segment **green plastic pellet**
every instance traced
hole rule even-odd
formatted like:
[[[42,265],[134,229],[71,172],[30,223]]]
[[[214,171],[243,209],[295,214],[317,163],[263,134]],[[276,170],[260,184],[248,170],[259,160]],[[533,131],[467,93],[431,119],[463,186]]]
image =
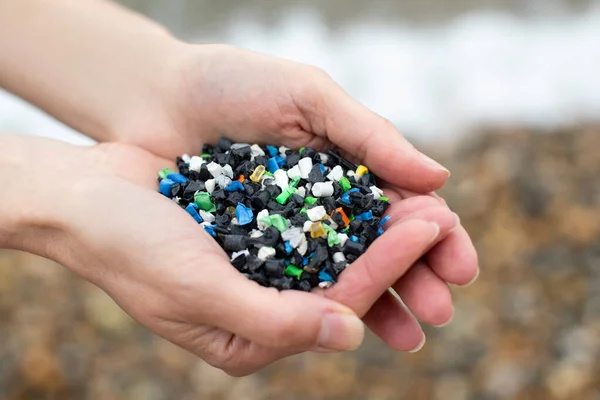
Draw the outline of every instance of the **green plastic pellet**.
[[[389,202],[390,199],[388,197],[382,196],[378,199],[386,202]]]
[[[175,172],[170,169],[170,168],[164,168],[158,172],[160,179],[164,179],[170,174]]]
[[[328,225],[326,224],[322,224],[324,230],[328,232],[327,240],[329,248],[341,243],[336,231]]]
[[[215,212],[216,208],[211,199],[211,195],[206,192],[199,192],[194,195],[194,201],[198,207],[200,209],[209,212]]]
[[[339,183],[341,186],[344,192],[345,192],[351,189],[351,184],[349,180],[345,177],[342,177],[339,181]]]
[[[261,219],[260,222],[264,223],[267,227],[273,226],[279,230],[281,232],[285,232],[283,231],[287,230],[288,224],[286,219],[282,216],[278,214],[274,214],[274,215],[267,216]]]
[[[265,170],[264,175],[268,176],[273,177],[274,175],[268,171],[266,171]]]
[[[300,155],[302,153],[305,148],[306,147],[301,147],[298,152]]]
[[[310,206],[316,203],[319,200],[316,198],[311,196],[307,196],[304,201],[305,203],[306,204]]]
[[[295,277],[299,281],[303,273],[303,270],[299,268],[292,264],[289,264],[286,269],[285,268],[284,274],[288,276]]]
[[[201,158],[209,158],[213,156],[211,154],[203,153],[201,156]]]
[[[289,187],[288,188],[280,193],[276,198],[276,202],[282,205],[285,205],[289,200],[291,196],[291,195],[295,193],[295,188]]]
[[[301,179],[300,177],[296,177],[292,179],[289,184],[289,187],[294,188],[296,188],[299,183]]]
[[[349,219],[349,221],[353,221],[355,218],[354,214],[350,214]]]
[[[303,213],[307,214],[307,209],[306,208],[302,208],[299,213]]]

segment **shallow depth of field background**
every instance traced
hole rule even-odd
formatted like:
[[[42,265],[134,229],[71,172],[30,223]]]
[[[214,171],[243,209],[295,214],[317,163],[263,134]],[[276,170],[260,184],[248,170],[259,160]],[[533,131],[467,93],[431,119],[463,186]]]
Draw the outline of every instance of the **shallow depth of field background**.
[[[441,160],[454,173],[443,192],[473,237],[479,251],[482,273],[478,283],[466,289],[453,288],[456,305],[455,321],[443,329],[426,329],[428,340],[424,350],[414,355],[393,353],[371,335],[357,352],[334,355],[304,355],[284,360],[255,375],[240,379],[230,378],[137,325],[100,291],[52,262],[16,252],[0,251],[0,399],[224,399],[257,400],[261,399],[486,400],[600,400],[600,78],[600,2],[580,0],[339,0],[290,2],[283,0],[185,0],[157,1],[129,0],[125,3],[168,25],[178,36],[201,43],[225,42],[320,66],[363,103],[393,121],[418,146]],[[59,138],[82,145],[90,141],[0,90],[0,129]]]

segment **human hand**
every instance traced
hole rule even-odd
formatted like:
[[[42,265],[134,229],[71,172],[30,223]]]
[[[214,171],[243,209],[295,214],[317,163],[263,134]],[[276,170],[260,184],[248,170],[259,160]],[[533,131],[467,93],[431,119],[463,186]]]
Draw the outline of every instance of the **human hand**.
[[[56,260],[103,289],[131,316],[156,333],[233,375],[248,374],[282,357],[306,351],[338,351],[356,348],[363,339],[363,326],[359,318],[366,316],[382,293],[430,247],[443,238],[455,227],[456,219],[446,208],[439,206],[413,213],[396,222],[374,243],[372,247],[341,275],[338,283],[323,296],[297,291],[279,291],[262,287],[244,277],[234,268],[218,245],[186,212],[157,192],[155,171],[170,162],[135,147],[118,144],[108,144],[82,149],[43,140],[44,146],[26,145],[33,163],[20,169],[21,176],[33,176],[32,171],[40,171],[34,182],[43,201],[30,206],[48,222],[14,233],[11,245]],[[407,316],[393,305],[380,308],[386,315],[373,321],[380,336],[395,347],[408,349],[418,346],[421,335],[400,336],[393,328]],[[23,188],[13,187],[8,193],[21,193]],[[16,175],[15,182],[25,182]]]
[[[284,145],[295,148],[310,146],[322,149],[337,147],[349,158],[366,165],[385,181],[386,194],[394,203],[389,211],[393,223],[407,215],[446,205],[436,194],[423,195],[441,187],[449,174],[444,168],[420,153],[403,137],[390,122],[370,111],[351,98],[323,72],[313,67],[223,45],[195,46],[184,45],[180,50],[179,61],[172,63],[179,66],[164,85],[172,88],[157,96],[164,101],[160,109],[144,110],[145,116],[130,114],[130,122],[123,126],[121,140],[143,147],[155,153],[171,159],[185,152],[195,154],[204,142],[215,142],[222,134],[235,141],[256,142]],[[414,315],[423,322],[436,326],[446,324],[454,313],[448,283],[464,285],[474,280],[478,273],[477,256],[467,232],[460,225],[412,268],[391,284]],[[401,313],[399,303],[394,301],[382,290],[383,297],[366,317],[367,324],[377,333],[381,329],[374,319],[386,313]],[[398,337],[422,335],[417,320],[410,314],[393,324]],[[346,299],[345,304],[351,305],[352,289],[342,284],[325,293]],[[407,344],[391,343],[393,348],[406,349]]]

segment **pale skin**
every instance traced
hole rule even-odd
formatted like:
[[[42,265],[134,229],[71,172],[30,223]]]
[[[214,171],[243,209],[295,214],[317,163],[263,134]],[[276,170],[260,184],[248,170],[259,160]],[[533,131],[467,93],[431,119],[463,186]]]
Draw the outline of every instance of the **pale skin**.
[[[306,351],[342,351],[355,349],[363,341],[364,324],[396,351],[418,350],[425,341],[419,322],[439,326],[449,322],[454,312],[448,284],[467,285],[478,275],[477,257],[470,239],[456,216],[433,191],[439,189],[450,175],[446,169],[417,151],[390,123],[352,99],[322,71],[312,67],[224,45],[196,45],[180,42],[156,24],[106,1],[28,0],[0,0],[0,85],[40,107],[67,124],[103,143],[85,149],[49,140],[5,134],[0,135],[0,183],[4,189],[0,220],[0,247],[25,250],[55,260],[105,290],[127,313],[157,334],[235,376],[247,375],[281,358]],[[235,141],[269,143],[291,147],[339,148],[349,157],[361,162],[386,181],[386,194],[393,200],[386,233],[344,273],[334,287],[312,293],[267,289],[247,280],[234,269],[218,245],[185,212],[156,192],[156,170],[170,166],[176,155],[199,152],[203,143],[213,143],[223,134]],[[403,298],[406,309],[387,289],[392,288]]]

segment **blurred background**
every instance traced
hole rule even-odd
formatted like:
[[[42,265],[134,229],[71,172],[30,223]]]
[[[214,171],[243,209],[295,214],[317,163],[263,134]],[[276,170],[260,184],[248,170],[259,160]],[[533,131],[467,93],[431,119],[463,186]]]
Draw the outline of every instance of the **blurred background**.
[[[442,329],[426,329],[428,340],[423,350],[414,355],[393,353],[371,335],[357,352],[334,355],[304,355],[284,360],[250,377],[233,379],[138,326],[101,291],[49,261],[16,252],[0,251],[0,399],[242,399],[505,400],[600,400],[600,78],[600,1],[586,0],[304,0],[186,0],[156,1],[126,0],[126,4],[167,25],[178,36],[198,43],[225,42],[320,66],[364,104],[393,121],[408,137],[454,172],[443,194],[473,237],[479,251],[482,274],[476,286],[453,289],[456,311],[453,323]],[[79,144],[92,142],[8,94],[0,91],[0,129],[53,137]]]

